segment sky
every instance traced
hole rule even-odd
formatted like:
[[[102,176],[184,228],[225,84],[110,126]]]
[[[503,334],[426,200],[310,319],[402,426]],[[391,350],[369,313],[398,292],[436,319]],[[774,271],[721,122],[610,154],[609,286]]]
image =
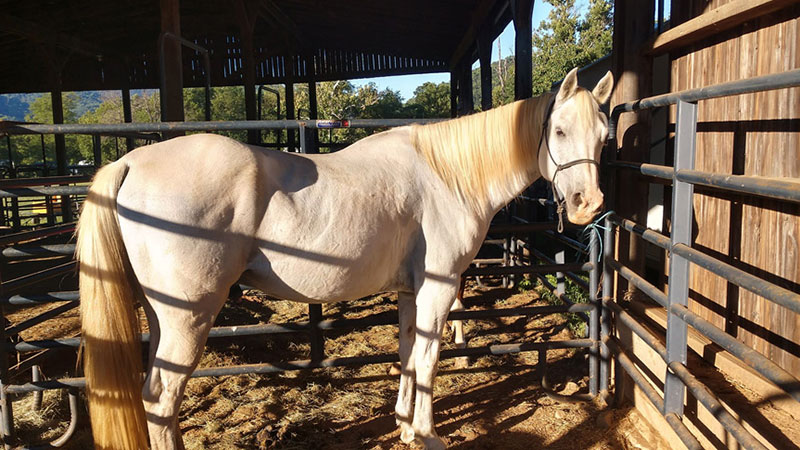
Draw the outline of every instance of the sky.
[[[450,81],[449,71],[444,73],[424,74],[407,75],[351,80],[355,86],[359,86],[373,82],[382,90],[388,88],[400,92],[404,100],[410,99],[413,95],[413,91],[420,85],[426,82],[440,83]],[[515,33],[512,21],[498,37],[504,57],[514,54],[514,45]],[[540,0],[536,0],[533,10],[532,22],[534,31],[542,20],[546,19],[552,8],[550,4]],[[498,61],[498,45],[496,39],[492,46],[492,61]],[[584,11],[588,4],[588,0],[578,0],[575,5],[579,11]],[[476,61],[472,68],[476,68],[480,65]]]

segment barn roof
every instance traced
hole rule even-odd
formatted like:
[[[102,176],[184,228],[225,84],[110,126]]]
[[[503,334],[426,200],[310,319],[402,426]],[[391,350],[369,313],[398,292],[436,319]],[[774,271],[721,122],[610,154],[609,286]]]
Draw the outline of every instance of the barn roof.
[[[413,0],[391,1],[357,0],[243,0],[244,10],[236,8],[237,0],[180,0],[180,30],[181,36],[210,51],[211,82],[213,86],[242,84],[241,33],[242,14],[255,24],[253,37],[256,83],[344,79],[385,75],[448,71],[462,55],[474,52],[475,35],[486,28],[495,37],[512,18],[506,0]],[[167,0],[77,0],[66,2],[55,0],[0,0],[0,93],[48,91],[52,89],[54,71],[61,69],[63,90],[94,90],[130,88],[157,88],[159,84],[159,37],[161,33],[161,6]],[[200,52],[183,48],[183,86],[202,86],[206,74]]]

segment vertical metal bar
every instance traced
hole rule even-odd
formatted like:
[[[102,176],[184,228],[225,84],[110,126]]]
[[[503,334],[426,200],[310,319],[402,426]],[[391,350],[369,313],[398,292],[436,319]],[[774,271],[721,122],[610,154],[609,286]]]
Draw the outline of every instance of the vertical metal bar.
[[[677,104],[674,169],[673,180],[671,245],[682,244],[691,245],[693,220],[693,184],[678,181],[676,173],[680,169],[694,169],[697,113],[697,104],[680,101]],[[667,365],[676,360],[686,365],[687,357],[687,324],[679,317],[670,311],[671,306],[675,304],[686,306],[688,301],[690,262],[670,251],[668,306],[668,317],[666,337],[667,341]],[[665,385],[664,414],[674,413],[678,416],[682,415],[686,389],[681,380],[667,369]]]
[[[300,153],[306,154],[307,152],[307,144],[306,127],[304,123],[300,123],[299,125],[299,129]]]
[[[509,257],[509,265],[513,267],[517,265],[517,251],[516,238],[515,234],[510,236]],[[516,275],[512,274],[511,273],[509,283],[509,287],[512,288],[516,285],[517,279]]]
[[[597,263],[598,259],[599,245],[597,233],[590,233],[589,254],[590,261],[595,264],[589,274],[589,300],[591,304],[595,306],[590,312],[589,329],[589,337],[593,342],[589,357],[589,388],[591,396],[597,395],[599,391],[599,359],[598,361],[599,349],[600,319],[601,307],[597,297],[600,267]]]
[[[6,386],[10,383],[8,367],[9,356],[5,345],[8,340],[5,331],[5,326],[0,326],[0,433],[2,436],[2,441],[5,448],[11,448],[10,445],[14,437],[13,414],[12,403],[10,398],[6,391]],[[5,322],[5,309],[0,305],[0,318]]]
[[[605,306],[605,302],[613,298],[614,272],[610,265],[605,262],[614,258],[615,246],[615,230],[614,225],[607,216],[604,223],[603,266],[603,276],[600,327],[600,355],[599,380],[600,384],[599,389],[602,396],[607,393],[609,386],[611,357],[608,347],[605,342],[611,331],[611,325],[610,310]]]
[[[294,91],[292,83],[286,83],[285,87],[286,91],[285,93],[286,103],[286,119],[295,119]],[[287,152],[294,152],[295,142],[295,131],[290,128],[287,132]]]
[[[557,292],[560,296],[565,294],[565,274],[562,272],[556,272],[556,282]],[[554,258],[555,263],[560,265],[565,263],[565,251],[562,249],[555,253]]]
[[[96,168],[100,168],[102,164],[101,138],[99,134],[94,134],[96,135],[92,135],[94,167]]]
[[[41,410],[43,398],[43,391],[35,391],[33,394],[34,398],[34,402],[33,409],[37,411]],[[39,365],[33,365],[31,368],[31,379],[33,383],[37,382],[42,381],[41,376],[41,370]]]
[[[16,198],[12,198],[11,201],[12,230],[16,232],[21,230],[21,220],[19,206],[19,200]],[[14,163],[12,147],[9,134],[6,138],[8,154],[9,168],[9,178],[17,178],[16,164]]]
[[[310,357],[312,361],[317,362],[324,359],[324,343],[322,331],[318,326],[322,319],[322,308],[321,304],[309,304],[309,321],[311,329],[310,330]]]
[[[506,237],[503,242],[503,266],[509,266],[509,248],[510,242],[508,237]],[[509,279],[508,275],[503,275],[502,280],[502,288],[509,288]]]

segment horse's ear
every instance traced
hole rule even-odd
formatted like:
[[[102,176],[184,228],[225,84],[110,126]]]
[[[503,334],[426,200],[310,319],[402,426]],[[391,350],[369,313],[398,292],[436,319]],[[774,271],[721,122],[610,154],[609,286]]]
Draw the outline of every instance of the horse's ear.
[[[614,81],[612,73],[608,71],[605,76],[601,79],[592,91],[592,93],[596,100],[599,104],[603,104],[607,102],[611,95],[613,88]]]
[[[560,103],[568,99],[576,93],[578,85],[577,84],[577,68],[573,68],[566,76],[563,81],[560,87],[559,91],[557,95],[557,99]]]

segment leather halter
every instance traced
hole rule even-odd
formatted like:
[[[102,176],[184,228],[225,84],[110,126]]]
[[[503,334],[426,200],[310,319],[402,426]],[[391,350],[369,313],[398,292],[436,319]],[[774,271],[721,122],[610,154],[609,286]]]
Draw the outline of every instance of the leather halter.
[[[556,169],[551,180],[551,185],[553,193],[553,199],[556,205],[556,213],[558,216],[558,232],[562,234],[564,229],[563,218],[563,214],[565,211],[566,199],[559,196],[555,183],[558,173],[563,170],[581,164],[593,164],[599,168],[599,163],[593,159],[584,158],[578,159],[562,164],[557,163],[551,151],[549,144],[549,139],[546,138],[547,128],[550,120],[557,94],[551,97],[545,113],[545,119],[542,126],[539,145],[537,147],[537,151],[541,148],[542,142],[544,142],[548,156],[556,167]]]

